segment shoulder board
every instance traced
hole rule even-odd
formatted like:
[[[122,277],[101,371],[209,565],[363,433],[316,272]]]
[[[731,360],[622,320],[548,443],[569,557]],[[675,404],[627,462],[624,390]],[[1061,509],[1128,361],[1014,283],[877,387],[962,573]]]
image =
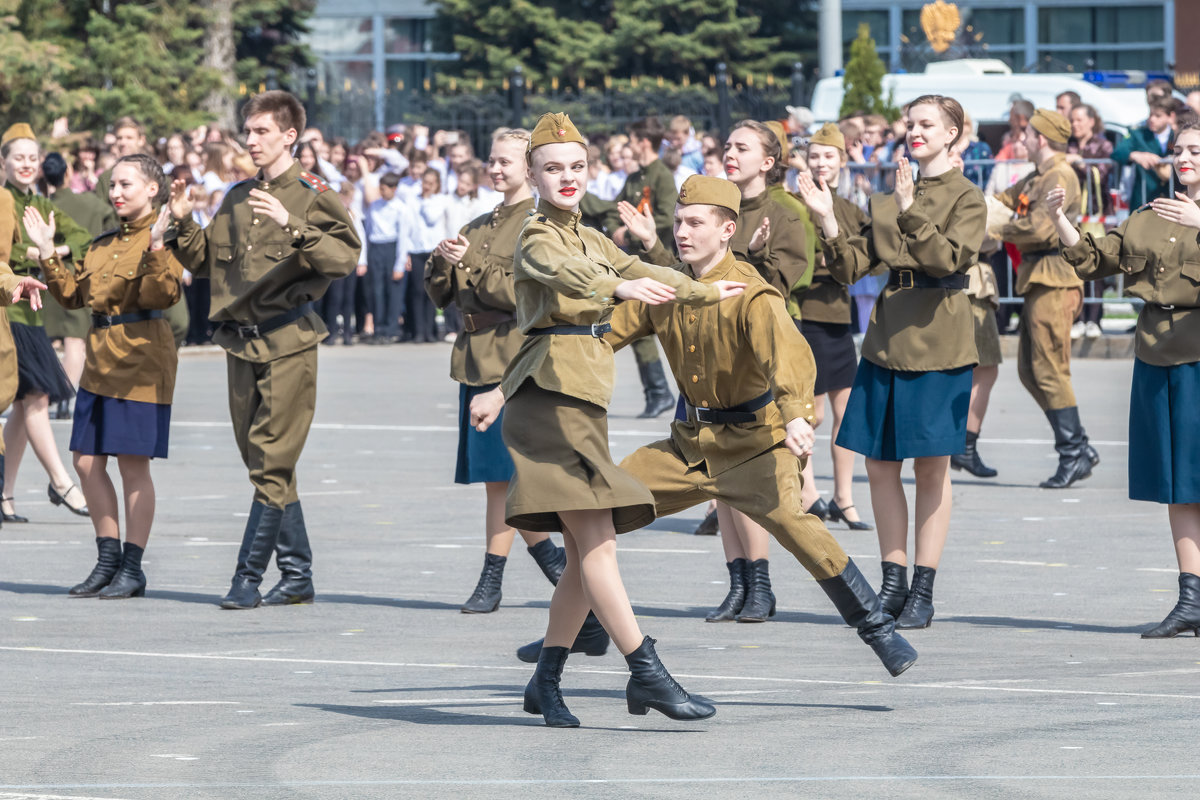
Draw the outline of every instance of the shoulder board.
[[[548,218],[543,215],[538,215],[537,218],[537,222],[542,223],[548,223]]]
[[[299,180],[306,186],[319,194],[331,190],[326,182],[319,177],[306,171],[302,171],[299,175]]]
[[[1147,210],[1151,208],[1151,204],[1149,202],[1141,206],[1131,212],[1131,215],[1140,213]]]
[[[242,185],[251,183],[255,180],[252,178],[248,178],[237,182],[230,185],[226,191],[226,195],[234,189],[242,186]]]

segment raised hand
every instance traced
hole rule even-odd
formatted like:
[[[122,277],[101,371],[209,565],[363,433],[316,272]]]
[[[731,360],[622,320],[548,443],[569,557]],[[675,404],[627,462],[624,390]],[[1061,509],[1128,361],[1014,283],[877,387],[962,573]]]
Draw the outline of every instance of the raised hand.
[[[150,245],[152,250],[158,250],[162,248],[165,234],[172,222],[172,216],[169,208],[165,207],[160,210],[159,215],[151,229],[151,241]]]
[[[643,244],[646,250],[651,249],[658,238],[653,217],[648,208],[645,212],[639,212],[636,207],[624,200],[617,203],[617,210],[624,227],[628,229],[628,233],[638,238]]]
[[[290,218],[290,214],[277,197],[265,191],[258,189],[250,189],[248,202],[255,213],[269,218],[281,227],[286,227]]]
[[[171,182],[168,204],[171,213],[174,218],[180,220],[190,217],[193,213],[194,203],[190,194],[187,182],[182,179],[177,179]]]
[[[799,193],[804,202],[817,218],[822,218],[833,213],[833,196],[822,178],[819,185],[814,182],[813,178],[809,173],[801,172],[797,177]]]
[[[894,193],[900,211],[906,211],[912,204],[914,197],[914,185],[912,169],[909,160],[903,156],[898,156]]]
[[[1158,198],[1151,202],[1151,206],[1155,213],[1164,219],[1179,225],[1200,229],[1200,207],[1183,192],[1176,192],[1176,199]]]
[[[28,237],[38,249],[40,258],[49,258],[55,253],[55,247],[53,241],[56,232],[55,213],[50,211],[49,217],[45,220],[39,211],[31,205],[24,208],[23,221]]]
[[[760,250],[765,246],[770,234],[770,222],[769,217],[764,217],[760,226],[756,229],[748,246],[749,252],[756,252]]]
[[[447,239],[440,241],[435,252],[451,263],[457,263],[461,261],[469,249],[470,241],[460,233],[453,239]]]
[[[1060,185],[1056,185],[1056,187],[1048,192],[1045,199],[1047,209],[1052,214],[1060,213],[1065,204],[1066,192],[1065,188]]]

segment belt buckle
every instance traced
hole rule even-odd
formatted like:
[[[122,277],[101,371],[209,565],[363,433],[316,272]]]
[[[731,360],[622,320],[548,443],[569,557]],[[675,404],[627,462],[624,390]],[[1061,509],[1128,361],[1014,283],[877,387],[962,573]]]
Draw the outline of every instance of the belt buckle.
[[[95,327],[107,328],[112,326],[112,315],[97,314],[93,314],[93,322]]]
[[[475,315],[467,314],[463,314],[463,326],[464,332],[469,333],[476,332],[476,327],[472,318]]]
[[[694,407],[695,409],[697,421],[706,424],[714,424],[713,409]]]
[[[590,325],[590,335],[595,338],[602,338],[603,333],[598,330],[603,325],[601,324],[594,323]]]
[[[252,325],[238,325],[237,330],[238,336],[243,339],[258,338],[260,335],[257,323]]]
[[[1173,304],[1159,304],[1160,308],[1167,311],[1172,311],[1177,307]]]
[[[914,278],[914,271],[910,269],[901,269],[896,272],[898,272],[899,288],[904,289],[911,289],[915,287]]]

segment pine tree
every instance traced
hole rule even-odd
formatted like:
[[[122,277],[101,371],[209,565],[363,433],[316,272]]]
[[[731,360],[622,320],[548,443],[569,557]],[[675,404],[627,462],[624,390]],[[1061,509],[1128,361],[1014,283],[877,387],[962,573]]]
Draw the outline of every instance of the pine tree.
[[[880,114],[892,121],[899,115],[891,100],[891,95],[885,100],[882,90],[882,79],[887,70],[877,51],[877,47],[866,22],[858,26],[857,36],[850,46],[850,57],[845,66],[843,78],[844,95],[839,114],[843,117],[858,112]]]

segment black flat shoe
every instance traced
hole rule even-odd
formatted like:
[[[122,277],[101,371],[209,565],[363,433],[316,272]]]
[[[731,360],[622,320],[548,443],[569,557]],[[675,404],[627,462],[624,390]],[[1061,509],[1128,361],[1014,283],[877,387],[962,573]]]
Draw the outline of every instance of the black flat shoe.
[[[0,515],[2,515],[3,522],[8,523],[28,523],[30,519],[16,513],[15,512],[15,506],[12,514],[0,510]],[[14,499],[11,497],[6,497],[4,498],[0,498],[0,502],[12,504]]]
[[[829,507],[823,499],[818,498],[805,512],[815,516],[822,521],[826,521],[829,517]]]
[[[844,512],[855,507],[852,503],[844,509],[838,506],[835,500],[831,500],[828,505],[828,517],[830,521],[835,522],[842,521],[848,526],[850,530],[859,531],[868,531],[873,530],[873,525],[860,521],[852,521],[847,518]]]
[[[81,491],[76,485],[72,484],[65,493],[59,493],[51,482],[48,486],[48,496],[53,505],[65,505],[73,514],[89,518],[90,514],[86,505]]]

